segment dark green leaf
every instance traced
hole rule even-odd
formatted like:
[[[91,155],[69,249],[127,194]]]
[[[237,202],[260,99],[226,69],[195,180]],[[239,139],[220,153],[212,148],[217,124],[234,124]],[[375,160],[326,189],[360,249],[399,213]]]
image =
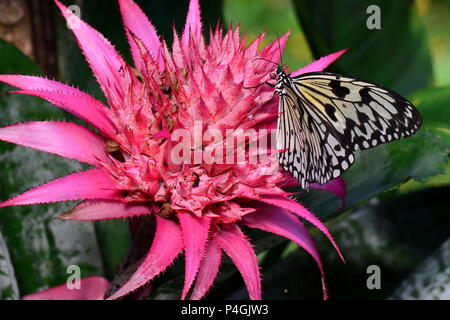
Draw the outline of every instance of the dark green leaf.
[[[450,0],[424,0],[422,1],[416,1],[419,10],[419,14],[425,26],[426,30],[432,58],[435,82],[436,86],[450,85],[450,73],[447,71],[450,70],[450,57],[449,53],[450,49]]]
[[[350,207],[379,193],[395,187],[411,178],[421,181],[434,176],[444,171],[447,165],[448,153],[448,147],[446,143],[427,130],[422,130],[413,137],[381,146],[358,153],[355,163],[343,176],[347,186],[347,206]],[[309,208],[319,216],[323,217],[335,212],[339,204],[334,197],[322,191],[312,191],[306,196],[299,194],[299,199]]]
[[[345,0],[339,1],[327,0],[321,1],[293,0],[296,7],[299,19],[311,48],[315,57],[319,57],[346,48],[350,48],[348,52],[333,65],[329,70],[357,77],[377,83],[405,95],[428,86],[432,80],[432,66],[425,33],[413,1],[407,0],[388,1],[384,0]],[[381,18],[381,29],[368,30],[367,21],[371,14],[365,12],[370,5],[376,5],[380,8]]]
[[[445,141],[450,145],[450,87],[442,87],[438,88],[435,88],[419,91],[412,95],[411,100],[419,109],[424,120],[423,128],[428,129]]]
[[[419,107],[424,120],[423,128],[428,130],[447,144],[448,148],[450,148],[450,108],[448,107],[450,104],[450,87],[442,87],[423,90],[416,93],[412,96],[411,101]],[[403,193],[413,190],[433,186],[442,186],[450,184],[450,161],[449,161],[446,168],[443,173],[424,183],[419,183],[412,180],[401,187],[399,191]]]
[[[110,279],[113,279],[117,271],[118,267],[123,261],[123,259],[129,247],[130,243],[129,220],[108,220],[104,221],[99,221],[95,222],[95,230],[102,259],[105,271],[105,275]]]

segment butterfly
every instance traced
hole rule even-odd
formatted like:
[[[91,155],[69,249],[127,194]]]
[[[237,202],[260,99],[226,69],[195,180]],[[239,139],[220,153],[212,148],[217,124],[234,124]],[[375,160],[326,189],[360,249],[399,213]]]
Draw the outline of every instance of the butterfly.
[[[325,72],[313,72],[291,77],[282,66],[278,64],[271,76],[275,83],[265,82],[275,88],[273,93],[279,95],[279,114],[277,126],[277,139],[278,159],[282,168],[291,173],[303,189],[307,189],[310,183],[324,184],[333,179],[338,177],[354,163],[356,151],[370,148],[414,134],[420,128],[422,120],[418,110],[407,100],[395,92],[370,82],[351,77]]]

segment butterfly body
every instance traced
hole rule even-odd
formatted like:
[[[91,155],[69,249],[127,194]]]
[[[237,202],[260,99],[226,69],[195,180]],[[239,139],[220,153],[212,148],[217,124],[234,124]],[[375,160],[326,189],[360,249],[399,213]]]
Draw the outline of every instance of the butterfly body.
[[[277,133],[277,146],[280,165],[298,180],[302,188],[307,189],[310,183],[323,184],[339,176],[352,165],[355,159],[354,152],[412,135],[418,130],[421,124],[420,114],[410,102],[394,92],[367,81],[336,74],[321,72],[307,73],[292,77],[285,73],[283,66],[277,66],[271,77],[275,80],[274,91],[279,97],[279,113]]]

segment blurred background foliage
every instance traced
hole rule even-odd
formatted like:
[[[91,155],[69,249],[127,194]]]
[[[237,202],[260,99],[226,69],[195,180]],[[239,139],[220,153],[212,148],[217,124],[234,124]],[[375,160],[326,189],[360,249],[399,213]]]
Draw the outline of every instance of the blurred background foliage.
[[[205,26],[214,25],[219,21],[227,27],[239,25],[249,42],[262,32],[268,32],[263,46],[287,31],[292,32],[282,61],[294,71],[316,58],[344,48],[350,50],[328,70],[366,79],[395,90],[407,97],[419,108],[424,119],[423,129],[412,138],[381,146],[358,154],[356,163],[344,176],[348,186],[347,206],[341,210],[337,198],[320,191],[298,194],[296,198],[327,222],[348,263],[343,264],[325,238],[312,229],[324,261],[331,298],[339,299],[450,299],[450,210],[448,200],[450,189],[450,0],[342,0],[338,2],[331,0],[202,0],[201,4]],[[66,269],[71,263],[81,266],[83,277],[96,274],[113,279],[130,246],[130,237],[126,220],[90,223],[60,221],[53,218],[73,204],[58,204],[0,209],[0,299],[11,299],[66,282]],[[77,86],[100,99],[102,95],[72,35],[50,1],[16,0],[0,0],[0,73],[47,75]],[[321,299],[320,275],[312,259],[295,245],[278,237],[248,230],[258,251],[263,274],[264,299]],[[83,168],[79,163],[5,143],[0,143],[0,201],[41,183]],[[21,121],[74,118],[36,98],[10,94],[8,85],[0,85],[1,126]],[[117,4],[109,0],[83,1],[62,1],[80,6],[83,19],[104,34],[126,58],[130,59]],[[151,1],[137,0],[167,42],[172,40],[172,24],[180,31],[184,24],[188,2],[180,0]],[[243,299],[247,297],[241,277],[226,259],[214,289],[207,297],[217,299],[232,298]],[[178,259],[176,265],[154,282],[151,299],[179,298],[183,276],[183,259]],[[379,5],[381,12],[381,30],[369,30],[366,25],[368,5]],[[366,285],[369,265],[378,265],[381,270],[381,289],[369,290]]]

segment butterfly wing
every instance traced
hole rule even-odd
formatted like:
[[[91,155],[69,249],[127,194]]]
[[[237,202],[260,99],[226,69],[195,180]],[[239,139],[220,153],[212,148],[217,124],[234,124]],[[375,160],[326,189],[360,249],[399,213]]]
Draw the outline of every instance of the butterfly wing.
[[[307,73],[292,78],[292,87],[286,87],[286,95],[280,97],[280,112],[284,112],[279,120],[278,134],[285,137],[279,139],[278,148],[286,151],[280,154],[280,162],[284,168],[296,176],[303,187],[315,182],[322,184],[338,176],[350,167],[354,160],[354,151],[374,147],[380,144],[412,135],[419,129],[422,120],[419,113],[411,103],[392,91],[381,87],[373,83],[335,74],[325,73]],[[294,130],[296,144],[286,144],[288,134],[280,123],[280,119],[286,123],[298,121],[300,126]],[[298,154],[298,146],[308,149],[310,154],[300,152],[302,159],[300,164],[290,162],[295,158],[294,153]],[[291,109],[300,111],[297,112],[287,111]],[[319,148],[310,147],[318,145],[322,146]],[[292,116],[297,120],[289,120]]]
[[[351,164],[354,160],[353,152],[340,147],[339,141],[326,128],[323,123],[313,110],[310,111],[306,104],[309,103],[291,92],[285,95],[280,95],[280,116],[278,120],[278,124],[277,147],[279,151],[279,161],[281,166],[292,174],[294,178],[298,180],[303,189],[307,189],[310,183],[316,182],[323,184],[336,177],[341,173],[341,163],[346,160]]]
[[[422,121],[420,115],[414,106],[404,98],[392,91],[381,87],[373,83],[335,74],[325,73],[309,73],[293,78],[296,91],[304,100],[309,101],[326,122],[330,124],[330,128],[343,146],[353,150],[366,149],[387,142],[410,136],[418,130]]]

